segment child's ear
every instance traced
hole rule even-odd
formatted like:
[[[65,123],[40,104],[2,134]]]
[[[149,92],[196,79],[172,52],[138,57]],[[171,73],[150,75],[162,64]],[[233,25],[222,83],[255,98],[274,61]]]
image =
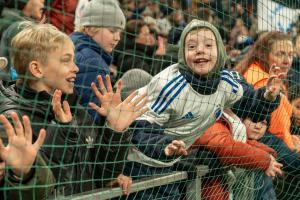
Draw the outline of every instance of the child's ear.
[[[28,68],[30,73],[35,77],[38,78],[42,78],[43,76],[43,72],[41,68],[41,64],[37,61],[31,61],[29,64],[29,68]]]

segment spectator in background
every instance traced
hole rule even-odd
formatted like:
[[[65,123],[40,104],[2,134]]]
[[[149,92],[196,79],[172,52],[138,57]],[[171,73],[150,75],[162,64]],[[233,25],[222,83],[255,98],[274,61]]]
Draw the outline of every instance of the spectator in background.
[[[9,0],[5,0],[4,7],[1,14],[0,33],[0,38],[1,38],[4,31],[13,23],[17,21],[32,20],[40,21],[42,19],[43,15],[44,1],[46,0],[31,0],[21,1]]]
[[[75,11],[79,0],[52,0],[47,2],[46,9],[46,13],[45,11],[46,16],[50,23],[57,27],[60,30],[64,32],[69,35],[70,34],[74,31],[74,27]]]
[[[294,45],[294,49],[295,53],[292,66],[291,70],[294,70],[298,75],[299,77],[300,71],[300,33],[298,33],[295,37],[293,41]],[[300,77],[299,78],[300,80]]]
[[[293,53],[293,45],[290,36],[281,32],[273,31],[266,34],[259,38],[252,48],[247,54],[243,60],[236,66],[236,70],[240,72],[244,76],[248,83],[252,84],[256,88],[262,87],[266,84],[266,80],[273,74],[269,74],[270,68],[275,65],[281,73],[285,76],[287,76],[292,64],[294,54]],[[269,130],[271,133],[280,138],[287,144],[292,151],[300,152],[300,143],[299,138],[293,136],[291,132],[290,132],[292,109],[291,105],[287,97],[287,91],[288,85],[285,85],[285,95],[281,95],[280,106],[272,113]]]
[[[8,65],[1,76],[1,79],[7,82],[12,81],[16,79],[17,75],[12,65],[11,65],[9,53],[11,41],[14,36],[23,28],[19,26],[21,22],[26,21],[34,21],[41,22],[45,19],[43,14],[44,4],[44,0],[36,0],[22,1],[6,0],[4,6],[5,6],[1,14],[0,31],[1,44],[0,45],[0,56],[6,57],[8,61]]]
[[[79,69],[75,85],[77,91],[81,97],[80,104],[86,107],[90,101],[99,104],[98,100],[92,93],[90,86],[92,82],[97,82],[97,75],[101,75],[104,80],[105,76],[110,73],[110,66],[112,62],[112,58],[111,54],[113,49],[116,47],[120,40],[120,35],[126,24],[126,20],[123,11],[120,9],[118,1],[114,0],[91,0],[84,6],[79,19],[80,26],[79,30],[71,34],[71,38],[75,46],[75,59]],[[100,118],[94,110],[89,110],[89,112],[96,121],[100,124]]]
[[[138,17],[135,12],[136,8],[136,4],[135,0],[120,0],[120,4],[123,11],[127,20],[133,19],[137,19]]]
[[[209,22],[210,23],[214,24],[214,12],[207,8],[198,8],[200,9],[193,10],[191,14],[188,19],[188,22],[192,21],[193,19],[197,19]],[[168,36],[168,43],[170,44],[174,44],[176,45],[179,41],[182,31],[184,28],[186,24],[182,22],[177,20],[177,21],[175,20]],[[170,18],[172,17],[171,15]],[[182,23],[179,23],[180,22]]]
[[[126,25],[126,33],[117,47],[114,53],[114,58],[115,62],[114,62],[117,67],[118,71],[121,75],[127,71],[131,69],[136,68],[142,69],[151,74],[154,75],[161,71],[163,69],[157,69],[153,64],[155,59],[159,59],[157,55],[162,47],[159,47],[157,39],[155,37],[154,32],[150,28],[144,21],[140,20],[129,20]]]
[[[243,74],[246,80],[256,88],[260,88],[266,84],[266,79],[274,74],[267,72],[273,66],[277,66],[277,71],[286,77],[292,64],[294,54],[292,41],[289,35],[277,31],[273,31],[264,34],[260,37],[242,61],[236,66],[236,70]],[[299,138],[292,132],[292,116],[293,108],[287,97],[288,87],[293,87],[286,82],[284,85],[284,89],[281,95],[280,104],[278,108],[271,114],[270,124],[268,128],[268,133],[263,136],[259,141],[271,147],[277,151],[279,162],[283,164],[283,171],[292,176],[296,177],[299,175],[300,165],[300,147]],[[298,178],[292,180],[292,184],[297,185],[300,179]],[[291,195],[296,195],[299,193],[290,192]],[[282,192],[282,194],[288,194],[289,192]],[[291,179],[287,182],[291,183]]]

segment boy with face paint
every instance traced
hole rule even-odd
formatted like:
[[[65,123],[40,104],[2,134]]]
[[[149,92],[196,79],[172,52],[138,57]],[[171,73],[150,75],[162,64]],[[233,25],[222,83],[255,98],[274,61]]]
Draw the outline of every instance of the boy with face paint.
[[[217,120],[220,118],[225,107],[232,107],[236,110],[240,110],[241,115],[253,111],[260,110],[262,114],[267,114],[273,111],[278,104],[278,96],[282,82],[278,75],[274,75],[269,81],[267,87],[256,91],[242,80],[238,73],[222,69],[225,65],[226,57],[225,48],[218,30],[211,24],[207,22],[198,20],[192,20],[185,28],[181,36],[178,56],[179,62],[169,67],[155,76],[148,85],[139,90],[139,94],[143,94],[147,93],[149,97],[148,105],[151,109],[136,121],[135,126],[140,128],[134,130],[133,136],[131,141],[136,147],[131,149],[128,158],[134,163],[126,169],[133,176],[141,175],[137,168],[141,165],[158,169],[169,169],[177,162],[181,159],[180,155],[188,155],[188,150],[198,137]],[[195,164],[199,164],[195,155],[189,155]]]

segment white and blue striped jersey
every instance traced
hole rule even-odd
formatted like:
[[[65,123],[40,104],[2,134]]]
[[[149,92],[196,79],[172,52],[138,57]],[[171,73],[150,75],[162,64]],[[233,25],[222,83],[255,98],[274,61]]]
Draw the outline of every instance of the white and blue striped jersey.
[[[173,135],[179,140],[183,140],[186,144],[189,148],[199,136],[217,120],[221,117],[224,108],[229,107],[242,97],[243,93],[243,88],[233,77],[233,75],[228,71],[224,69],[221,73],[221,79],[215,93],[208,95],[203,95],[194,90],[179,71],[178,63],[167,68],[155,76],[148,85],[139,90],[139,94],[147,93],[149,100],[148,105],[151,109],[149,111],[139,118],[139,120],[147,120],[148,122],[158,124],[165,129],[165,134]],[[169,164],[154,160],[144,155],[138,155],[140,162],[153,166],[160,167],[173,165],[170,162]]]

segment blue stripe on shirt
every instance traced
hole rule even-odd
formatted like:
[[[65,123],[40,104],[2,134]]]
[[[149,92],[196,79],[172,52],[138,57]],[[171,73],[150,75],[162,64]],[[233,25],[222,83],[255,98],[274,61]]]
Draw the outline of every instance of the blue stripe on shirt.
[[[182,85],[177,91],[170,99],[165,105],[158,113],[159,114],[160,114],[166,110],[166,109],[173,101],[180,93],[184,88],[187,84],[187,82],[184,82]]]
[[[163,95],[163,94],[168,88],[171,84],[181,77],[183,77],[181,74],[179,75],[173,79],[166,85],[164,87],[161,91],[159,95],[158,96],[158,97],[155,102],[151,107],[152,111],[154,109],[159,102],[161,98]]]
[[[238,89],[238,85],[237,85],[231,80],[225,77],[221,77],[221,80],[223,80],[230,84],[233,88],[233,90],[232,88],[233,93],[237,93]]]
[[[160,107],[164,104],[170,94],[184,81],[184,77],[183,77],[179,79],[177,83],[173,85],[173,86],[164,96],[162,100],[158,106],[154,109],[154,112],[157,112]]]

